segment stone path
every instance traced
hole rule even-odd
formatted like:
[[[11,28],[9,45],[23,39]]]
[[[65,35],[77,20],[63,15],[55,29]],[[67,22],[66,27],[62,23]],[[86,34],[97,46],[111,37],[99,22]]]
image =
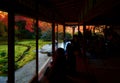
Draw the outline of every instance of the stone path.
[[[15,83],[29,83],[29,82],[33,77],[34,75],[35,77],[36,67],[36,61],[34,60],[30,62],[15,72]],[[39,69],[42,69],[41,68],[44,64],[48,58],[51,58],[46,55],[48,54],[43,54],[39,53]],[[40,71],[41,70],[39,70],[39,71]]]
[[[15,76],[15,83],[29,83],[29,82],[33,77],[35,75],[36,69],[36,62],[37,61],[33,60],[32,61],[28,63],[21,68],[17,70],[16,69]],[[47,54],[45,54],[39,53],[39,72],[41,68],[47,60],[48,59],[52,57],[48,57]],[[1,76],[0,79],[0,83],[8,83],[6,82],[7,78],[8,77],[5,77]]]
[[[6,83],[6,80],[9,78],[2,76],[0,78],[0,83]]]

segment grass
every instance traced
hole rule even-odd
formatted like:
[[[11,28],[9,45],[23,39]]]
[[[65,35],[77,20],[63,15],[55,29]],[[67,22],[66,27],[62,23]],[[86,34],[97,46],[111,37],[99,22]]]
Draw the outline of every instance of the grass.
[[[36,55],[35,51],[36,49],[36,41],[34,40],[24,40],[16,42],[16,46],[17,44],[21,44],[23,45],[30,46],[31,47],[29,51],[27,52],[26,53],[24,58],[18,62],[17,63],[18,68],[22,67],[23,66],[30,61],[34,59],[35,59]],[[46,41],[39,40],[39,50],[43,45],[47,44],[50,44],[50,42]],[[15,52],[17,53],[17,49]]]
[[[48,44],[53,44],[49,41],[45,41],[39,40],[39,49],[45,45]]]
[[[15,63],[15,68],[16,70],[20,68],[32,60],[34,60],[36,56],[35,49],[36,51],[36,41],[34,40],[23,40],[19,41],[16,41],[15,44],[15,61],[17,61],[23,53],[24,55],[24,56],[20,61],[16,62]],[[0,40],[0,75],[6,75],[7,74],[7,70],[8,64],[7,65],[8,59],[8,48],[7,50],[8,47],[6,42],[1,42]],[[49,41],[45,41],[39,40],[39,45],[38,43],[39,50],[43,45],[47,44],[51,44],[51,42]],[[29,47],[27,46],[31,47],[26,53],[25,50]]]
[[[7,45],[0,45],[0,75],[6,75],[7,73],[7,67],[8,57],[7,59],[8,55],[7,57],[8,53],[7,50],[8,52]],[[3,43],[3,42],[2,41],[2,43]]]
[[[8,49],[6,48],[8,48],[7,45],[0,45],[0,57],[4,56],[5,55],[3,54],[4,52],[6,56],[7,54]]]
[[[17,45],[15,45],[15,61],[17,61],[23,53],[27,48],[28,47]]]

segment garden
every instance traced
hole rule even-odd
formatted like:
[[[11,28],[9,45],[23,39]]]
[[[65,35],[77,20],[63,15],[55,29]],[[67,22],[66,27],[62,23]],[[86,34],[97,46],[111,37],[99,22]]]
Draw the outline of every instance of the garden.
[[[15,64],[15,68],[16,70],[20,68],[26,64],[26,63],[30,62],[30,61],[35,59],[36,55],[35,48],[36,50],[36,45],[35,40],[21,40],[23,41],[16,42],[15,45],[15,59],[14,60]],[[8,69],[8,49],[7,48],[8,46],[2,43],[2,45],[0,45],[0,75],[3,75],[1,76],[6,75],[7,75]],[[40,49],[43,45],[48,44],[51,42],[49,41],[45,41],[39,40],[40,43],[39,46]]]
[[[36,28],[34,19],[25,17],[23,16],[16,15],[15,18],[15,33],[14,38],[15,36],[14,54],[15,70],[16,70],[22,67],[26,64],[35,59],[36,57]],[[8,27],[7,20],[8,22],[7,17],[8,19],[7,12],[4,17],[5,18],[0,18],[1,19],[3,19],[3,21],[0,21],[0,76],[7,76],[8,70],[8,56],[12,56],[13,55],[8,55]],[[43,46],[47,44],[52,44],[52,30],[51,25],[50,23],[46,23],[41,21],[39,21],[38,31],[39,33],[38,44],[39,42],[38,47],[39,49]],[[58,34],[56,31],[56,34],[60,35],[57,37],[56,35],[56,38],[60,39],[58,40],[63,40],[63,32],[59,31]],[[71,34],[67,33],[66,32],[66,37],[71,38]],[[2,14],[3,16],[2,12],[0,15]]]

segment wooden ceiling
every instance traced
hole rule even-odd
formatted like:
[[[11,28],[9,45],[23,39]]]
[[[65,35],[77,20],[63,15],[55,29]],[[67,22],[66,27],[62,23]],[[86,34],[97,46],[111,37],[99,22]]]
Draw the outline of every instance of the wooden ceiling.
[[[57,22],[62,22],[60,23],[67,22],[78,22],[80,16],[81,10],[82,7],[84,2],[82,2],[86,0],[38,0],[39,9],[42,9],[44,6],[44,15],[49,16],[51,16],[47,18],[53,19]],[[43,11],[39,10],[39,12],[43,12]]]
[[[27,16],[35,18],[37,17],[41,20],[51,22],[55,21],[57,23],[61,23],[61,24],[69,22],[73,23],[77,23],[79,22],[81,24],[85,23],[88,24],[120,24],[120,20],[119,22],[120,16],[120,12],[119,14],[120,6],[120,0],[1,0],[0,3],[0,9],[5,11],[9,11],[9,8],[12,7],[15,13],[18,14]]]

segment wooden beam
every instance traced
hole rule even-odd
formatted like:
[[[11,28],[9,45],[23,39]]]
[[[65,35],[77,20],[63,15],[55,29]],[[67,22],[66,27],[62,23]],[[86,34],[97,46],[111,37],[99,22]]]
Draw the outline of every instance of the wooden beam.
[[[65,24],[78,24],[78,22],[65,22]]]
[[[85,17],[84,21],[86,22],[90,21],[94,18],[98,16],[104,15],[106,13],[115,7],[115,6],[120,5],[120,1],[110,0],[109,0],[109,4],[107,0],[101,0],[103,1],[98,1],[100,2],[95,4],[97,5],[93,6],[95,7],[91,9]],[[112,11],[111,13],[113,13]]]

